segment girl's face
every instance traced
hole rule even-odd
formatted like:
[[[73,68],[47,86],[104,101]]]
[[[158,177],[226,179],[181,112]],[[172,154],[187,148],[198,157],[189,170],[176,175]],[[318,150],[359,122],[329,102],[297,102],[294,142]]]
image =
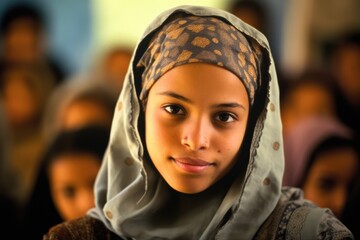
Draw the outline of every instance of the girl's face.
[[[221,178],[226,175],[234,164],[245,134],[249,112],[249,102],[246,90],[241,80],[231,72],[223,68],[204,63],[193,63],[176,67],[164,74],[152,87],[149,93],[146,109],[146,143],[149,154],[155,166],[167,183],[174,189],[183,193],[198,193],[208,188]]]
[[[339,148],[328,151],[321,154],[315,159],[313,164],[308,173],[308,177],[307,177],[303,187],[304,191],[304,196],[319,206],[330,208],[337,217],[340,217],[346,201],[350,187],[357,175],[358,161],[356,151],[350,148]]]
[[[54,159],[49,168],[49,178],[52,197],[55,205],[58,211],[64,220],[71,220],[85,215],[87,211],[95,205],[94,200],[93,186],[95,181],[96,176],[100,168],[100,162],[97,157],[90,154],[68,154],[66,155],[62,155]]]

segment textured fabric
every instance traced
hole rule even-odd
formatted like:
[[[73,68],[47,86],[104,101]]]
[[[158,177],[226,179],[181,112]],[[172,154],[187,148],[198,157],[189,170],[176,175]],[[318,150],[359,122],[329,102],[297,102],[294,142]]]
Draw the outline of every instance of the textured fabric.
[[[102,222],[93,218],[87,217],[82,218],[78,219],[72,221],[57,225],[51,228],[48,233],[44,235],[43,240],[120,240],[122,239],[112,232],[108,230]]]
[[[293,188],[283,188],[282,192],[282,196],[276,208],[276,212],[269,217],[255,236],[253,240],[288,239],[353,239],[346,229],[334,232],[328,231],[328,229],[342,228],[342,224],[326,209],[318,208],[311,203],[303,200],[301,190]],[[87,216],[76,220],[57,225],[51,228],[49,232],[44,236],[43,240],[116,240],[123,239],[112,232],[99,220]],[[311,221],[307,221],[305,218],[315,212],[315,215]],[[317,231],[309,231],[310,228]],[[242,239],[240,236],[234,239]],[[305,225],[310,223],[310,227]],[[321,222],[323,224],[317,224]]]
[[[271,239],[354,239],[348,229],[344,228],[342,223],[333,215],[329,209],[319,208],[311,202],[303,199],[302,191],[300,189],[287,187],[282,187],[282,194],[273,214],[267,219],[254,238],[254,239],[258,240],[262,239],[266,240]]]
[[[259,74],[259,63],[261,60],[261,54],[260,47],[254,40],[248,39],[234,27],[214,17],[185,16],[179,19],[176,19],[167,24],[155,35],[146,52],[145,52],[138,65],[145,68],[143,75],[143,88],[140,97],[142,100],[146,99],[147,93],[156,80],[160,78],[164,73],[177,66],[190,63],[201,62],[210,63],[230,70],[242,80],[247,90],[251,104],[253,103],[255,91],[260,83]]]
[[[199,240],[218,239],[252,239],[257,236],[270,236],[265,239],[282,239],[293,238],[289,230],[298,227],[297,218],[301,219],[305,224],[296,231],[302,233],[309,230],[307,226],[316,226],[309,229],[316,239],[323,239],[325,234],[330,239],[341,239],[352,238],[351,233],[337,219],[335,224],[326,224],[323,219],[333,218],[330,212],[325,211],[320,215],[320,220],[313,223],[313,208],[305,208],[305,211],[297,210],[310,204],[299,195],[289,194],[281,190],[284,165],[284,159],[281,122],[280,117],[278,83],[274,64],[266,38],[259,32],[236,17],[224,11],[205,7],[181,6],[164,12],[151,23],[138,43],[118,101],[112,126],[109,145],[95,184],[96,207],[89,212],[89,216],[101,220],[109,230],[126,239],[195,239]],[[156,169],[152,166],[143,141],[145,135],[143,127],[144,117],[141,107],[140,95],[142,88],[142,78],[144,69],[135,67],[146,52],[153,37],[167,22],[185,17],[186,15],[203,16],[210,16],[232,25],[237,31],[247,37],[251,46],[258,45],[263,55],[258,69],[261,83],[255,93],[248,124],[248,129],[242,145],[245,153],[237,161],[242,164],[227,187],[220,182],[200,194],[180,194],[169,187]],[[274,228],[263,226],[268,222],[274,223]],[[281,206],[293,206],[285,209]],[[271,219],[280,219],[272,222]],[[152,137],[156,142],[156,136]]]

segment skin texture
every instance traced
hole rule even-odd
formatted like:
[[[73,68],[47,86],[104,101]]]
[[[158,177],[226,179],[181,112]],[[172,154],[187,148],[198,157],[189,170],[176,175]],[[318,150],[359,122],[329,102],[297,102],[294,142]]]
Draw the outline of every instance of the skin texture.
[[[76,154],[62,155],[56,158],[49,167],[49,176],[51,193],[54,203],[63,219],[66,220],[71,220],[85,215],[87,211],[95,205],[94,202],[93,186],[95,181],[96,176],[100,167],[100,162],[95,156],[85,153],[87,154]]]
[[[249,102],[246,90],[241,80],[231,72],[223,68],[204,63],[194,63],[179,66],[170,70],[157,80],[150,90],[146,110],[146,142],[149,154],[156,168],[171,187],[179,192],[192,194],[204,191],[225,175],[235,163],[235,158],[243,141],[249,114]]]
[[[348,193],[348,191],[353,179],[355,179],[357,173],[358,163],[356,152],[350,148],[339,148],[328,151],[321,154],[315,159],[313,164],[309,171],[303,187],[305,197],[312,201],[320,207],[326,207],[331,209],[337,217],[340,217],[344,207]]]

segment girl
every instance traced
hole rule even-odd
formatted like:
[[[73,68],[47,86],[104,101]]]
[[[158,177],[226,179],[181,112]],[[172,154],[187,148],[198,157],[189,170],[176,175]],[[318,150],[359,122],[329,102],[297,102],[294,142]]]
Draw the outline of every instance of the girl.
[[[78,218],[86,214],[87,211],[94,206],[94,199],[93,188],[96,176],[100,168],[102,160],[109,138],[109,128],[96,125],[89,125],[80,128],[60,131],[48,145],[43,157],[34,186],[31,193],[29,201],[24,209],[23,224],[21,233],[23,238],[36,239],[41,239],[43,234],[47,232],[48,228],[65,220],[70,220]]]
[[[205,7],[183,6],[166,11],[152,22],[137,46],[118,103],[113,122],[109,146],[95,184],[96,207],[90,211],[87,217],[61,224],[51,229],[44,239],[280,239],[290,238],[319,239],[330,237],[334,239],[353,239],[352,233],[328,210],[318,208],[302,198],[299,189],[280,189],[284,165],[277,79],[272,58],[267,41],[261,33],[227,12]]]
[[[283,185],[299,187],[303,190],[305,198],[324,208],[329,208],[338,219],[342,220],[344,211],[348,207],[347,203],[354,191],[353,187],[360,180],[359,175],[360,170],[359,153],[357,149],[355,134],[345,125],[337,119],[333,117],[317,116],[312,116],[301,120],[295,127],[284,136],[284,149],[286,164],[283,181]]]

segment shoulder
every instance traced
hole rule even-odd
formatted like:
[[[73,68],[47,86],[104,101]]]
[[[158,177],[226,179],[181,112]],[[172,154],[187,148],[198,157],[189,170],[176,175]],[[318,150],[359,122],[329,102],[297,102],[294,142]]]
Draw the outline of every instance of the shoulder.
[[[98,240],[115,240],[122,239],[106,228],[106,227],[100,220],[87,216],[80,218],[72,221],[64,222],[60,224],[53,226],[44,236],[43,240],[80,240],[84,239],[85,240],[89,239]]]
[[[302,193],[300,189],[292,188],[284,188],[282,191],[282,195],[276,208],[261,228],[257,235],[258,239],[262,239],[262,236],[269,235],[269,234],[275,239],[285,239],[289,238],[296,239],[354,239],[353,235],[347,227],[337,219],[329,209],[325,208],[320,208],[302,197]]]

